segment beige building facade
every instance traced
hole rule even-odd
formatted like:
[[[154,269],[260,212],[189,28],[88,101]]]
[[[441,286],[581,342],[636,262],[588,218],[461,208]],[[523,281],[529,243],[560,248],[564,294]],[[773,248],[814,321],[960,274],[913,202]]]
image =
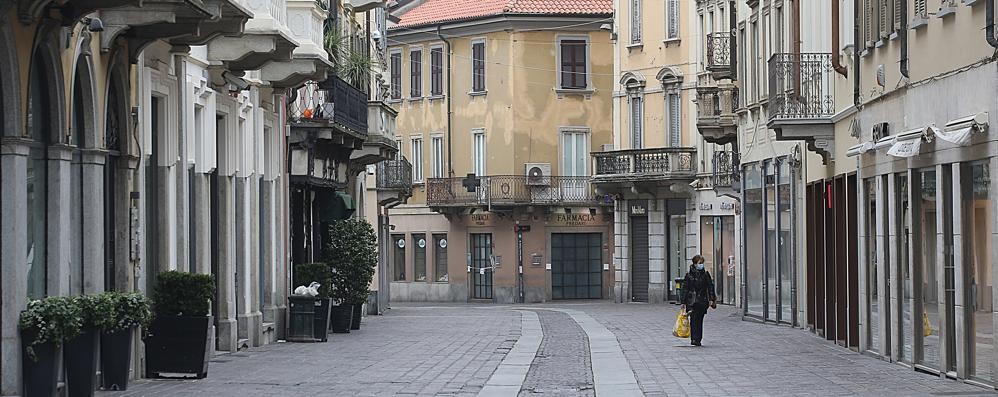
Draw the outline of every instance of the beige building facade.
[[[609,1],[587,1],[581,9],[553,4],[550,9],[536,9],[528,3],[507,6],[508,1],[487,1],[472,9],[462,2],[432,0],[400,3],[391,13],[399,21],[388,29],[389,99],[398,113],[396,138],[400,143],[401,153],[412,166],[413,197],[388,211],[392,301],[450,301],[533,302],[578,298],[603,299],[610,297],[612,241],[612,197],[597,194],[589,181],[592,170],[589,153],[612,142],[611,93],[614,84],[610,33],[599,28],[611,22],[612,8]]]

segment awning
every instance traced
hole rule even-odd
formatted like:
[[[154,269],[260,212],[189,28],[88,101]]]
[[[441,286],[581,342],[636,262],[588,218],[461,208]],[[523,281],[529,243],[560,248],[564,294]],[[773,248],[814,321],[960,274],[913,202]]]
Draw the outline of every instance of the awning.
[[[936,137],[944,141],[963,146],[969,143],[975,127],[972,125],[953,129],[949,128],[941,129],[937,127],[930,127]]]
[[[854,157],[865,153],[875,148],[874,142],[865,142],[858,145],[853,146],[848,149],[846,153],[847,157]]]
[[[917,155],[919,151],[922,139],[918,139],[900,140],[896,140],[894,144],[888,149],[887,154],[896,157],[911,157]]]
[[[888,136],[878,140],[874,145],[874,149],[881,150],[879,149],[887,148],[891,147],[894,143],[896,136]]]

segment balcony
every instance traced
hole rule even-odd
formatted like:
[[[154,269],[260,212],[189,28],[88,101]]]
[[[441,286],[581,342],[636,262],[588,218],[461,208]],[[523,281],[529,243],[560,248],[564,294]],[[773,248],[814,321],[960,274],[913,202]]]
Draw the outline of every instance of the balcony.
[[[552,176],[536,178],[529,178],[525,176],[487,176],[473,177],[467,178],[462,177],[452,178],[430,178],[427,183],[427,204],[432,208],[464,208],[468,207],[485,208],[542,205],[575,206],[597,206],[612,205],[613,201],[607,196],[597,195],[588,176]]]
[[[832,64],[832,53],[781,53],[772,55],[769,61],[769,128],[774,129],[779,140],[805,140],[810,150],[820,153],[827,164],[834,142],[834,125],[836,120],[835,85],[835,74]]]
[[[707,70],[711,72],[714,78],[718,80],[732,78],[732,54],[731,47],[733,40],[732,34],[725,32],[716,32],[708,34],[706,39],[707,55]]]
[[[687,184],[695,179],[695,159],[696,153],[694,148],[672,147],[668,148],[634,149],[592,153],[594,174],[593,183],[599,186],[601,190],[631,191],[637,187],[648,188],[683,183]]]
[[[379,204],[388,206],[394,203],[404,203],[412,194],[412,165],[405,157],[400,159],[386,160],[377,164],[376,173],[376,187]]]
[[[730,84],[723,84],[716,86],[697,86],[697,127],[704,140],[710,143],[721,144],[734,143],[737,139],[738,117],[735,111],[739,106],[738,88]]]
[[[363,166],[371,164],[376,164],[395,157],[399,149],[396,145],[395,136],[395,120],[398,112],[382,100],[373,100],[367,102],[368,133],[363,145],[363,149],[354,151],[351,156],[351,161],[358,166]]]
[[[306,128],[331,128],[355,138],[363,140],[368,135],[368,102],[366,93],[335,76],[329,76],[324,83],[308,82],[301,88],[297,90],[294,100],[290,102],[288,111],[289,121],[293,127]]]
[[[721,196],[725,196],[736,197],[741,190],[740,175],[741,171],[740,166],[740,156],[738,152],[728,151],[719,151],[714,153],[712,161],[711,185],[714,191]]]

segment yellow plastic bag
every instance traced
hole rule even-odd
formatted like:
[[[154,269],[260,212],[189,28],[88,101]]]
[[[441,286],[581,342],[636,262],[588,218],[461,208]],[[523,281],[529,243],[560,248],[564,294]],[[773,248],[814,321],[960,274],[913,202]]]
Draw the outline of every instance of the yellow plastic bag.
[[[675,323],[673,331],[673,335],[680,338],[690,338],[691,332],[688,314],[686,313],[685,309],[681,309],[677,314]]]
[[[933,329],[929,320],[926,312],[923,312],[922,320],[923,324],[923,336],[927,337],[932,335],[933,333]]]

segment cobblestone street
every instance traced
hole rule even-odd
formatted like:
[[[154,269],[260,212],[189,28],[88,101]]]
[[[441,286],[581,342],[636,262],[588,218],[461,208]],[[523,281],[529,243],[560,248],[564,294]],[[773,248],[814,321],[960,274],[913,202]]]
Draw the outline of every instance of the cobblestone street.
[[[708,313],[703,348],[696,348],[670,334],[676,306],[589,303],[509,306],[469,305],[397,306],[385,315],[365,318],[362,330],[345,335],[331,335],[329,343],[311,344],[282,343],[219,356],[211,363],[206,380],[141,380],[133,383],[127,392],[101,392],[100,396],[374,396],[389,395],[456,396],[495,395],[499,396],[760,395],[988,395],[989,390],[916,372],[911,369],[839,348],[805,331],[742,321],[734,309],[725,307]]]

